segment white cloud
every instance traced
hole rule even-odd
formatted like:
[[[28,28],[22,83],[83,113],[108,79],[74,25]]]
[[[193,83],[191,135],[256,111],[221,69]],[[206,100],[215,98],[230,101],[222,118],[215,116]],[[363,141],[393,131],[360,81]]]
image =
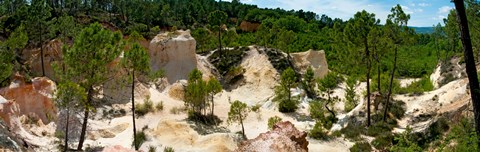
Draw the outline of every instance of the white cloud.
[[[413,14],[414,12],[414,10],[413,10],[409,7],[408,6],[400,5],[405,13],[408,14]]]
[[[424,7],[431,6],[431,4],[425,3],[419,3],[418,6]]]
[[[449,13],[450,10],[453,9],[452,7],[448,6],[442,6],[444,7],[440,7],[438,10],[438,14]]]

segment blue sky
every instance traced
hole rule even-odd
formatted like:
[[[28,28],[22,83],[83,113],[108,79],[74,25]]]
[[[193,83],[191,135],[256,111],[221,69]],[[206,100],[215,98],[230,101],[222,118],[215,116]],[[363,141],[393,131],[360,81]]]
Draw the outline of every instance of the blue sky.
[[[392,7],[397,4],[401,5],[405,12],[411,15],[411,18],[409,22],[409,26],[413,26],[430,27],[435,24],[444,22],[441,20],[446,17],[448,13],[454,6],[449,0],[239,0],[243,3],[254,4],[261,8],[282,8],[288,10],[295,9],[293,10],[298,10],[302,9],[306,11],[311,11],[321,15],[324,14],[332,18],[340,18],[346,20],[350,19],[357,12],[363,10],[373,13],[375,13],[377,18],[381,19],[383,24]],[[231,0],[224,0],[229,1]]]

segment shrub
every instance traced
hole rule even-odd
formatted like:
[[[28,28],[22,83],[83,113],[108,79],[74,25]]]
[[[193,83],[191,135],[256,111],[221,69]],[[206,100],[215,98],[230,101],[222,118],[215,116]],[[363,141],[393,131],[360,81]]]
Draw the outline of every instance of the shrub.
[[[406,131],[405,131],[401,134],[394,137],[394,144],[390,149],[390,151],[395,152],[413,152],[422,151],[422,148],[419,146],[417,144],[413,138],[411,137],[413,137],[411,133],[412,133],[412,129],[409,127],[407,127]]]
[[[260,109],[261,105],[260,104],[256,104],[252,106],[251,109],[252,111],[258,113],[256,112],[260,112]]]
[[[411,93],[412,94],[421,94],[425,92],[432,91],[434,88],[433,84],[430,79],[429,77],[423,77],[421,80],[414,82],[408,86],[404,88],[401,88],[399,92],[401,94]]]
[[[380,150],[385,150],[391,146],[394,139],[394,136],[390,133],[392,132],[387,132],[389,133],[385,133],[380,136],[379,136],[372,141],[371,144],[373,146],[377,149]]]
[[[372,151],[372,149],[369,143],[367,142],[357,142],[356,144],[355,142],[355,146],[354,144],[350,149],[351,152],[368,152]]]
[[[154,146],[149,146],[148,148],[148,152],[156,152],[156,147]]]
[[[151,101],[149,96],[148,95],[146,99],[145,99],[143,104],[138,104],[135,109],[135,113],[139,115],[137,116],[143,116],[148,113],[151,112],[155,111],[154,110],[153,106],[153,102]]]
[[[466,118],[462,118],[458,123],[454,124],[450,132],[447,136],[445,141],[443,143],[448,145],[443,145],[440,147],[440,151],[451,151],[468,152],[479,151],[478,143],[478,139],[474,127],[475,129],[472,119]],[[454,145],[450,145],[450,143],[458,143]],[[444,147],[447,146],[449,147]]]
[[[310,129],[309,136],[315,139],[326,139],[328,137],[327,134],[328,132],[323,128],[321,123],[320,122],[316,122],[316,123],[312,129],[311,131]]]
[[[368,127],[366,134],[366,135],[376,137],[382,135],[386,133],[389,134],[393,128],[393,126],[383,122],[379,122],[372,125],[373,126]]]
[[[186,109],[181,107],[172,107],[174,108],[170,109],[170,113],[173,114],[179,114],[185,112]]]
[[[354,109],[357,105],[358,100],[357,96],[355,92],[355,87],[357,83],[357,80],[353,77],[349,77],[346,81],[347,86],[345,92],[346,90],[346,94],[345,98],[346,100],[344,110],[346,112],[348,112]]]
[[[361,139],[360,136],[364,129],[361,125],[348,124],[347,127],[341,129],[340,132],[344,134],[345,138],[351,139],[352,140],[357,141]]]
[[[318,121],[320,121],[324,119],[325,118],[324,113],[324,107],[320,101],[316,100],[317,101],[313,101],[309,103],[309,109],[310,117]]]
[[[274,127],[272,126],[279,122],[282,121],[282,118],[281,118],[277,116],[273,116],[275,117],[270,117],[268,120],[268,129],[272,129]]]
[[[163,111],[164,108],[163,101],[160,102],[156,104],[158,105],[154,106],[156,107],[156,110],[161,111]]]
[[[135,147],[139,147],[147,140],[146,133],[145,135],[144,131],[137,131],[136,136],[136,140],[133,140],[137,142],[135,143],[136,142],[132,142],[132,146]]]
[[[173,148],[171,147],[165,147],[164,150],[164,152],[175,152]]]
[[[279,103],[279,111],[283,113],[294,112],[298,107],[297,105],[298,103],[299,102],[293,99],[292,100],[284,99],[286,100],[281,100]]]

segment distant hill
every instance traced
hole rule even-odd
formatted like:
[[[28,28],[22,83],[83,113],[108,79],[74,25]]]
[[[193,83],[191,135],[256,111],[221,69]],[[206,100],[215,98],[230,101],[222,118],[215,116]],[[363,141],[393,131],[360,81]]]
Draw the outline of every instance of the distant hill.
[[[409,27],[415,29],[416,32],[419,33],[426,34],[433,33],[433,27]]]

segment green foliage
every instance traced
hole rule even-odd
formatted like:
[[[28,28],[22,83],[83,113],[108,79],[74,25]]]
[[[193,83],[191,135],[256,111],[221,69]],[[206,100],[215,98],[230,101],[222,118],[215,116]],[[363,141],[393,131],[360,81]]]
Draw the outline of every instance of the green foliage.
[[[163,111],[164,107],[164,102],[162,101],[158,103],[157,103],[155,107],[157,111]]]
[[[474,127],[474,123],[471,118],[462,118],[458,123],[454,124],[451,130],[446,136],[445,141],[444,139],[444,144],[440,146],[439,150],[442,151],[452,151],[456,152],[469,151],[478,151],[479,148],[477,142],[478,144],[478,137],[476,134]],[[449,144],[453,142],[456,143],[455,145]]]
[[[15,54],[18,53],[25,47],[28,41],[28,37],[26,33],[24,31],[24,27],[23,25],[21,26],[16,28],[15,30],[6,41],[2,43],[0,40],[0,70],[0,83],[0,87],[3,86],[7,85],[8,81],[14,70],[14,63],[16,63],[15,58]]]
[[[382,74],[380,78],[380,86],[381,90],[379,91],[378,88],[378,82],[377,84],[378,78],[379,77],[375,76],[372,78],[370,88],[372,92],[378,91],[381,93],[382,94],[388,94],[389,90],[390,83],[390,79],[391,75],[389,74]],[[393,79],[392,94],[396,94],[397,93],[401,90],[400,83],[397,79]]]
[[[422,151],[422,148],[417,145],[414,141],[416,141],[412,138],[411,134],[412,130],[410,127],[407,127],[406,131],[405,131],[398,136],[397,135],[394,139],[396,144],[393,145],[390,149],[390,151],[395,152],[415,152]]]
[[[185,89],[185,104],[187,108],[190,108],[189,111],[190,114],[197,113],[201,113],[206,106],[206,87],[206,83],[202,78],[202,72],[197,69],[194,69],[189,75],[188,84],[186,88]]]
[[[385,151],[390,147],[391,147],[394,140],[394,136],[390,133],[392,132],[387,132],[377,137],[373,140],[372,139],[371,145],[377,149],[380,150],[385,150]]]
[[[246,104],[240,101],[237,100],[233,102],[230,107],[230,111],[228,112],[228,116],[227,123],[230,124],[235,122],[239,123],[242,127],[242,132],[243,136],[245,136],[244,125],[243,127],[243,122],[247,117],[250,110]]]
[[[149,146],[148,148],[148,152],[156,152],[157,147],[153,146]]]
[[[240,64],[247,51],[249,50],[248,47],[237,47],[232,50],[225,51],[219,52],[221,51],[216,51],[208,58],[210,62],[214,65],[221,75],[226,76],[231,70],[232,72],[232,68],[239,67]]]
[[[137,104],[135,109],[135,113],[140,117],[140,116],[144,116],[146,114],[150,112],[153,112],[155,110],[153,106],[153,102],[151,101],[149,96],[148,95],[146,99],[145,99],[143,104]]]
[[[171,147],[165,147],[164,150],[164,152],[175,152],[173,148]]]
[[[348,112],[352,110],[357,106],[358,99],[355,90],[355,88],[357,84],[357,80],[353,77],[348,77],[348,78],[346,81],[347,86],[345,92],[346,90],[346,94],[345,99],[346,99],[344,109],[345,112]]]
[[[279,111],[287,113],[288,112],[294,112],[298,107],[299,101],[292,99],[290,88],[293,88],[296,84],[296,75],[293,69],[291,68],[287,68],[286,70],[282,72],[281,77],[280,85],[275,88],[275,92],[276,96],[275,95],[274,101],[279,103]]]
[[[320,101],[318,100],[314,100],[309,103],[309,109],[310,117],[318,121],[324,120],[325,118],[325,111],[324,107]]]
[[[312,138],[317,139],[319,140],[328,138],[328,131],[327,131],[323,128],[321,123],[317,121],[314,126],[310,131],[308,135]]]
[[[313,67],[308,67],[304,75],[303,76],[302,85],[305,91],[306,91],[310,98],[314,98],[311,96],[316,96],[315,89],[315,83],[314,72],[312,68]]]
[[[352,140],[357,141],[361,139],[360,135],[364,132],[364,126],[360,124],[353,124],[349,123],[346,127],[341,129],[340,131],[343,135],[344,133],[344,137]]]
[[[432,91],[434,88],[433,84],[430,79],[429,77],[424,77],[418,81],[414,82],[406,87],[405,88],[401,88],[399,91],[400,94],[410,93],[413,94],[421,94],[425,92]]]
[[[136,143],[132,142],[132,146],[135,147],[141,147],[142,144],[146,141],[147,141],[147,137],[144,131],[138,131],[136,134],[136,140],[133,140],[137,142]]]
[[[250,109],[254,112],[258,113],[259,111],[260,113],[261,104],[254,104],[256,105],[252,105]]]
[[[354,144],[349,150],[352,152],[368,152],[372,151],[371,145],[367,142],[358,142]]]
[[[377,137],[386,134],[390,134],[393,129],[396,126],[391,125],[387,123],[382,122],[378,122],[367,128],[366,135],[374,137]]]
[[[268,120],[268,129],[271,129],[269,130],[273,129],[273,125],[274,125],[279,122],[282,121],[282,118],[281,118],[277,116],[273,116],[275,117],[270,117]]]

